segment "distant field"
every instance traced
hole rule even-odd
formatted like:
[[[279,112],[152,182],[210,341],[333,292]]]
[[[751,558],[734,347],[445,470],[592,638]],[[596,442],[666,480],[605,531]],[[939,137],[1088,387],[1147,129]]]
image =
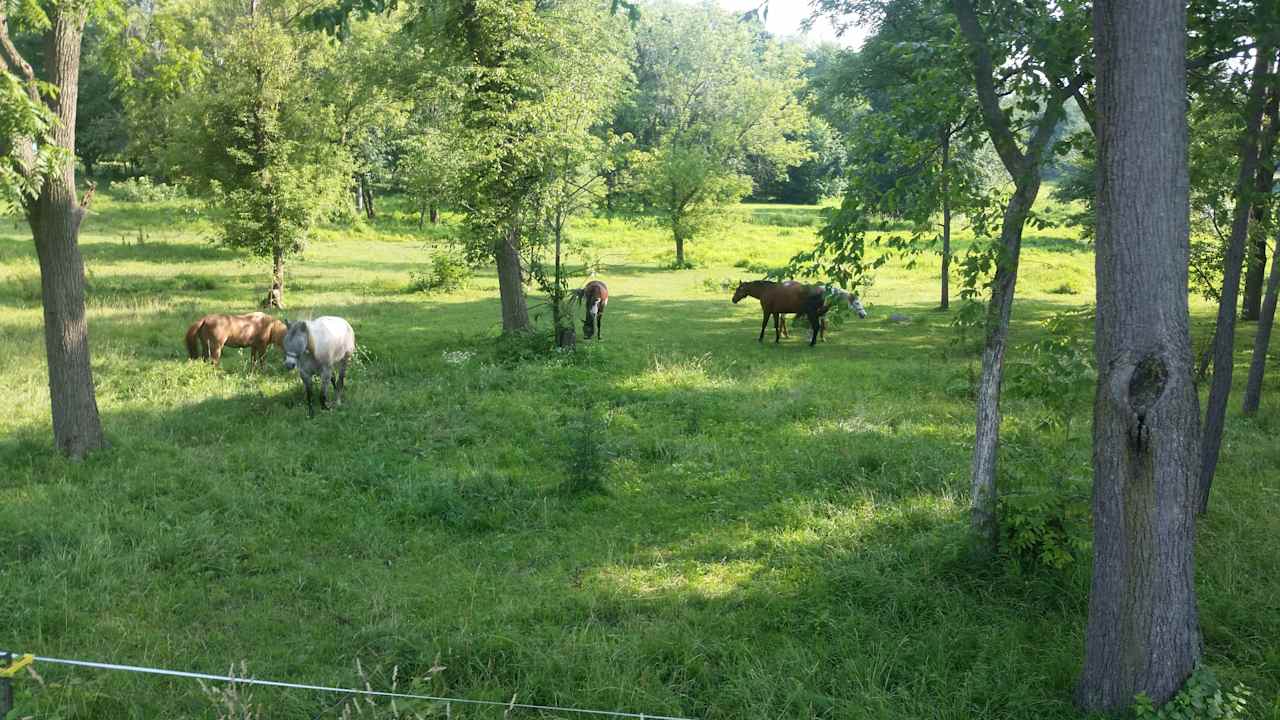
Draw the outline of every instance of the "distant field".
[[[799,338],[759,345],[759,305],[729,303],[733,283],[812,244],[819,220],[816,207],[745,205],[721,228],[688,246],[696,270],[669,271],[671,244],[660,229],[622,220],[588,219],[574,227],[575,263],[596,258],[612,292],[600,341],[570,353],[538,353],[501,341],[495,275],[482,270],[468,289],[445,295],[408,293],[409,272],[424,268],[446,230],[417,231],[415,215],[392,200],[379,222],[354,228],[326,228],[290,271],[285,296],[290,318],[336,313],[352,321],[360,350],[348,380],[347,406],[308,421],[300,383],[271,351],[265,374],[247,373],[248,351],[227,351],[221,370],[187,361],[181,338],[187,324],[206,311],[247,312],[267,288],[266,264],[211,245],[209,222],[187,201],[136,207],[104,196],[85,226],[91,341],[99,405],[112,447],[76,466],[52,453],[37,263],[25,225],[0,221],[0,649],[219,673],[242,661],[257,676],[328,685],[358,685],[357,659],[380,690],[398,666],[401,688],[440,695],[708,718],[1074,718],[1069,692],[1079,670],[1088,587],[1087,558],[1060,572],[1013,563],[977,568],[963,556],[973,415],[966,382],[977,356],[951,343],[953,314],[937,312],[937,258],[884,268],[864,300],[871,315],[843,323],[813,350]],[[1260,416],[1231,418],[1212,511],[1200,533],[1198,578],[1207,660],[1223,679],[1252,687],[1252,718],[1280,717],[1280,471],[1280,373],[1273,370]],[[210,718],[216,709],[193,683],[43,666],[44,684],[18,682],[18,718]],[[1006,395],[1000,483],[1011,492],[1058,482],[1088,492],[1091,387],[1083,384],[1069,401],[1075,417],[1065,433],[1043,402],[1011,391]],[[1029,231],[1015,310],[1011,374],[1048,316],[1093,302],[1093,252],[1068,229]],[[266,718],[340,717],[332,696],[259,688],[253,696]],[[1203,341],[1210,308],[1196,301],[1196,340]],[[502,712],[453,707],[454,717],[498,718]],[[1244,325],[1237,360],[1245,367],[1253,325]],[[530,298],[545,327],[550,312]]]

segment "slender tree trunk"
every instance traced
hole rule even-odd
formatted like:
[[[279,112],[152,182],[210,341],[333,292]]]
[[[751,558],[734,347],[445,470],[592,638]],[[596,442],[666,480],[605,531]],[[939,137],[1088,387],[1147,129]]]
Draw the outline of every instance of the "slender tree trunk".
[[[365,213],[365,205],[364,178],[362,174],[357,174],[355,178],[355,184],[353,191],[357,213]]]
[[[979,385],[977,392],[976,429],[971,471],[971,523],[977,555],[989,558],[995,554],[998,545],[997,490],[997,464],[1001,416],[999,407],[1009,326],[1015,291],[1023,228],[1039,190],[1040,180],[1037,172],[1027,185],[1017,189],[1007,205],[1002,221],[1001,254],[992,284],[992,295],[987,307],[986,332]]]
[[[499,285],[504,333],[522,332],[528,329],[530,324],[523,281],[523,272],[519,249],[520,239],[520,229],[518,223],[513,219],[509,223],[496,249],[496,260]]]
[[[942,198],[943,206],[941,288],[940,309],[945,310],[949,309],[949,269],[951,257],[951,207],[949,193],[949,152],[950,128],[946,127],[942,132],[941,140],[942,164]]]
[[[1262,134],[1261,149],[1255,178],[1252,219],[1246,265],[1245,282],[1242,301],[1241,319],[1245,321],[1259,320],[1266,269],[1270,213],[1273,205],[1272,196],[1277,162],[1274,153],[1277,137],[1280,132],[1280,87],[1273,85],[1270,92],[1265,115],[1268,120],[1266,129]]]
[[[367,175],[362,176],[361,186],[364,203],[364,207],[367,219],[372,220],[376,219],[376,213],[374,205],[374,197],[372,184]]]
[[[439,219],[439,215],[438,206],[434,202],[429,205],[429,219],[432,225],[437,224]]]
[[[423,229],[425,226],[425,222],[426,216],[428,209],[427,204],[423,203],[420,207],[418,226],[419,229]]]
[[[675,233],[674,236],[676,247],[676,255],[675,264],[677,269],[683,269],[685,266],[684,237],[679,233]]]
[[[1236,202],[1224,265],[1224,275],[1214,344],[1214,366],[1204,428],[1199,483],[1198,507],[1201,514],[1207,511],[1211,487],[1219,457],[1233,372],[1236,313],[1250,214],[1250,199],[1259,157],[1259,135],[1269,71],[1275,49],[1269,45],[1259,49],[1252,74],[1252,84],[1246,109],[1247,124],[1240,152],[1240,165],[1236,185]]]
[[[995,554],[998,542],[997,495],[997,464],[1000,418],[999,405],[1005,353],[1024,225],[1040,188],[1043,155],[1062,116],[1062,104],[1084,81],[1084,76],[1078,74],[1046,104],[1023,151],[1004,111],[995,83],[995,63],[987,35],[971,0],[951,0],[951,8],[968,46],[978,100],[987,134],[1016,188],[1006,207],[1001,226],[1001,251],[992,285],[992,296],[988,305],[982,372],[978,390],[975,441],[971,475],[971,522],[976,554],[989,558]]]
[[[1274,321],[1277,302],[1277,295],[1280,290],[1280,249],[1272,254],[1272,265],[1266,288],[1265,300],[1262,305],[1254,343],[1251,363],[1242,411],[1246,415],[1254,415],[1259,408],[1270,337]],[[1278,248],[1280,248],[1280,237],[1278,237]]]
[[[273,250],[272,258],[273,262],[272,285],[266,297],[261,303],[264,308],[272,308],[283,309],[284,275],[284,254],[282,249],[278,244]]]
[[[1098,106],[1097,287],[1096,354],[1099,372],[1094,412],[1094,554],[1084,664],[1076,698],[1086,711],[1119,712],[1129,707],[1139,692],[1161,705],[1178,692],[1200,658],[1201,646],[1194,581],[1195,500],[1197,479],[1198,397],[1193,383],[1186,272],[1189,248],[1188,134],[1185,107],[1185,6],[1160,0],[1099,0],[1094,11]]]
[[[77,459],[106,445],[101,425],[91,368],[88,326],[85,308],[84,264],[78,245],[78,236],[90,196],[78,204],[76,197],[74,159],[70,157],[57,174],[46,179],[39,196],[25,205],[40,263],[45,341],[48,365],[54,443],[67,456]],[[87,11],[70,6],[57,8],[48,37],[46,61],[50,82],[60,90],[50,105],[60,121],[51,138],[56,145],[74,153],[81,42]]]

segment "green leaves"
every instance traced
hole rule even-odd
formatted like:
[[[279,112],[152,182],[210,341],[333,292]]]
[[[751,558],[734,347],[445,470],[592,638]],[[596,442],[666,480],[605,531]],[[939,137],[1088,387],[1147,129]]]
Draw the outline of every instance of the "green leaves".
[[[1229,690],[1223,688],[1213,671],[1204,666],[1199,666],[1176,695],[1158,709],[1147,695],[1141,693],[1136,696],[1132,709],[1136,720],[1236,720],[1246,717],[1246,706],[1250,692],[1245,686],[1238,684]]]
[[[809,112],[799,99],[804,85],[801,73],[805,61],[799,49],[757,35],[751,24],[709,5],[691,7],[668,2],[654,6],[642,16],[636,35],[638,50],[633,70],[639,83],[633,104],[620,119],[620,126],[633,130],[642,150],[631,155],[629,164],[636,181],[633,188],[643,208],[651,210],[661,224],[670,229],[679,246],[711,226],[725,206],[740,200],[753,189],[748,169],[763,177],[776,177],[813,156],[804,135],[811,125]]]
[[[6,70],[0,69],[0,214],[4,214],[28,199],[37,196],[45,179],[55,173],[67,158],[67,152],[47,140],[57,120],[45,104],[32,101],[24,83]]]
[[[237,20],[222,49],[224,67],[184,103],[180,133],[189,150],[181,167],[189,177],[210,187],[214,203],[226,210],[219,239],[228,246],[244,248],[258,256],[289,255],[302,250],[309,232],[321,216],[342,204],[351,170],[351,158],[333,143],[336,125],[333,109],[317,90],[315,56],[300,40],[269,19],[262,17]]]

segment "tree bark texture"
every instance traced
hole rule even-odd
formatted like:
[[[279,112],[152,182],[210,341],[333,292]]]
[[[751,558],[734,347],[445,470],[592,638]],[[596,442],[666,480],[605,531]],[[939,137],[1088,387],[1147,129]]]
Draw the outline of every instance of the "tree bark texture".
[[[504,333],[520,332],[528,329],[530,324],[523,280],[523,272],[519,249],[520,237],[519,225],[512,220],[505,230],[495,251],[501,303],[503,329]]]
[[[74,158],[69,158],[59,172],[46,180],[38,197],[26,203],[25,208],[37,250],[41,272],[44,330],[48,366],[54,443],[67,456],[78,459],[106,444],[102,430],[91,369],[88,326],[85,308],[84,263],[77,242],[89,195],[82,204],[76,199]],[[50,80],[60,91],[49,104],[60,121],[51,140],[58,146],[74,151],[81,42],[87,11],[70,3],[57,7],[47,36],[46,65]]]
[[[1272,264],[1266,288],[1265,298],[1260,309],[1259,321],[1257,325],[1249,374],[1242,409],[1244,415],[1254,415],[1259,408],[1270,338],[1277,304],[1277,295],[1280,290],[1280,249],[1272,254]],[[1280,248],[1280,237],[1278,237],[1278,248]]]
[[[1030,185],[1016,190],[1006,207],[1002,222],[1001,237],[1001,255],[992,284],[992,293],[987,309],[982,368],[976,400],[976,428],[971,470],[971,526],[978,555],[991,557],[998,546],[997,489],[997,465],[1001,416],[999,407],[1003,375],[1003,368],[1016,283],[1023,227],[1040,185],[1038,174]]]
[[[1234,341],[1241,273],[1249,224],[1251,191],[1258,165],[1260,128],[1271,61],[1275,52],[1270,46],[1259,49],[1254,65],[1246,110],[1247,124],[1240,151],[1240,163],[1236,185],[1236,200],[1224,263],[1224,274],[1214,342],[1214,364],[1202,441],[1198,504],[1200,513],[1207,511],[1211,486],[1219,458],[1232,379],[1234,359]]]
[[[283,309],[284,275],[284,254],[282,248],[278,245],[273,249],[272,262],[273,260],[272,286],[261,304],[265,308],[272,308]]]
[[[942,192],[943,211],[941,265],[940,309],[945,310],[949,309],[949,270],[951,255],[950,235],[951,231],[951,209],[949,193],[949,165],[950,127],[943,129],[941,136]]]
[[[360,184],[363,200],[364,210],[368,220],[372,220],[376,219],[376,212],[374,204],[374,196],[372,184],[367,175],[362,178],[361,186]]]
[[[1076,698],[1085,711],[1117,712],[1128,708],[1140,691],[1161,705],[1175,695],[1200,659],[1201,647],[1194,582],[1194,552],[1199,420],[1189,328],[1187,273],[1189,238],[1188,134],[1185,107],[1185,6],[1160,0],[1099,0],[1094,11],[1098,106],[1097,285],[1096,356],[1099,372],[1094,411],[1094,552],[1084,664]]]
[[[678,232],[675,236],[676,255],[675,264],[677,269],[683,269],[685,265],[684,239]]]
[[[1268,220],[1273,207],[1272,190],[1275,182],[1276,160],[1274,153],[1277,137],[1280,132],[1280,88],[1273,82],[1264,114],[1267,124],[1262,136],[1258,165],[1255,177],[1251,229],[1249,235],[1244,288],[1242,300],[1241,317],[1242,321],[1258,321],[1260,314],[1265,276],[1270,224]]]

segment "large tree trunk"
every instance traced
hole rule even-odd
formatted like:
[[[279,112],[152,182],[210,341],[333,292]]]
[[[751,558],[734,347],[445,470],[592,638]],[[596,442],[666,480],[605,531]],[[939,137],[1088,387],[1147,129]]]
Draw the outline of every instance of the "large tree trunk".
[[[1214,342],[1214,367],[1204,427],[1197,505],[1201,513],[1207,511],[1209,496],[1219,457],[1232,378],[1234,359],[1234,339],[1241,274],[1249,223],[1251,191],[1259,159],[1259,135],[1270,66],[1275,53],[1273,47],[1269,45],[1259,49],[1252,74],[1252,84],[1246,109],[1247,124],[1240,151],[1240,164],[1236,185],[1236,201],[1224,264],[1224,274]]]
[[[941,288],[940,309],[945,310],[949,309],[949,269],[951,257],[950,237],[951,233],[951,207],[949,193],[949,155],[950,127],[943,129],[941,137],[942,165],[942,200],[943,204]]]
[[[1265,115],[1268,119],[1267,127],[1264,131],[1255,179],[1251,229],[1246,264],[1245,282],[1242,300],[1241,319],[1245,321],[1255,321],[1259,319],[1265,275],[1271,212],[1273,205],[1272,196],[1277,162],[1274,153],[1277,136],[1280,132],[1280,87],[1272,86]]]
[[[500,294],[503,326],[503,333],[521,332],[528,329],[530,325],[524,288],[522,266],[519,249],[520,237],[520,227],[515,221],[511,221],[500,240],[496,249],[496,260]]]
[[[1201,646],[1194,585],[1195,500],[1199,411],[1192,370],[1187,291],[1189,224],[1188,134],[1185,107],[1185,6],[1158,0],[1099,0],[1094,11],[1098,106],[1097,287],[1096,355],[1099,372],[1094,412],[1094,553],[1084,664],[1076,699],[1086,711],[1119,712],[1129,707],[1140,691],[1161,705],[1178,691],[1199,661]]]
[[[674,236],[676,248],[676,254],[675,265],[677,269],[681,269],[685,267],[684,238],[680,233],[675,233]]]
[[[1009,326],[1015,291],[1023,228],[1039,189],[1040,182],[1038,173],[1028,184],[1016,190],[1004,213],[1001,232],[1001,254],[992,284],[992,295],[987,307],[986,332],[982,362],[982,369],[977,395],[975,443],[971,471],[971,526],[978,555],[988,557],[993,556],[998,546],[997,491],[997,464],[1001,416],[999,407]]]
[[[1277,303],[1277,295],[1280,290],[1280,250],[1272,255],[1272,265],[1267,283],[1265,299],[1262,305],[1258,325],[1256,332],[1251,363],[1242,410],[1245,415],[1254,415],[1259,407],[1270,337],[1274,320]],[[1277,237],[1278,245],[1280,247],[1280,237]]]
[[[88,329],[85,307],[84,263],[78,247],[78,236],[88,201],[76,202],[74,157],[70,157],[58,173],[45,181],[40,195],[25,206],[40,262],[45,339],[48,365],[54,440],[59,450],[76,460],[105,445],[91,370]],[[81,40],[87,12],[69,7],[57,11],[48,35],[47,64],[51,82],[60,90],[50,105],[60,121],[53,134],[53,143],[74,153]]]

